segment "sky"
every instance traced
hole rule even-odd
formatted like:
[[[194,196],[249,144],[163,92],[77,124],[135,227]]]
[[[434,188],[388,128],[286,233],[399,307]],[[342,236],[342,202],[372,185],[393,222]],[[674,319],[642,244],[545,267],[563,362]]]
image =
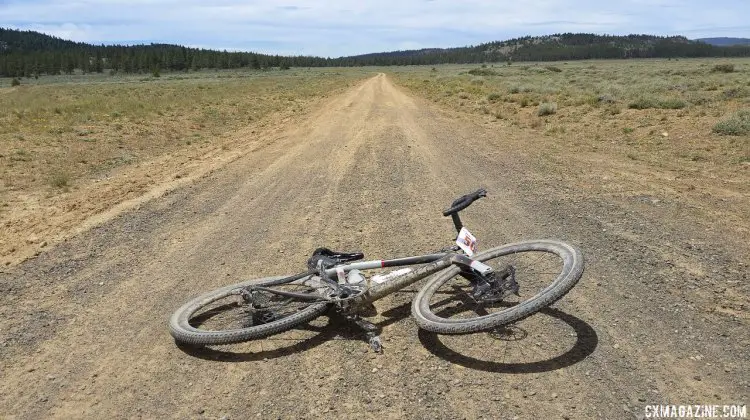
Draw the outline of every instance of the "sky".
[[[434,47],[459,47],[529,35],[544,35],[565,32],[580,32],[621,35],[631,34],[682,35],[692,38],[724,36],[750,38],[750,0],[744,0],[388,0],[279,0],[275,1],[197,0],[0,0],[0,27],[36,31],[75,41],[97,44],[169,43],[202,48],[236,51],[249,51],[285,55],[310,55],[333,57],[376,52]]]

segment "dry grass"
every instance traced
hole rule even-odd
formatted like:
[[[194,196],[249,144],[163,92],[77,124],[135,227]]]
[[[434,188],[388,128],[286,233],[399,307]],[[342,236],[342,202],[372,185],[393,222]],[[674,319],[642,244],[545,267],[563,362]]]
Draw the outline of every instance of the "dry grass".
[[[743,122],[736,111],[750,107],[750,59],[721,60],[699,59],[693,60],[649,60],[595,61],[548,63],[516,63],[512,66],[498,65],[488,68],[466,65],[438,66],[434,73],[427,68],[409,67],[392,70],[394,80],[408,89],[445,107],[475,114],[498,126],[529,130],[551,137],[550,149],[563,145],[574,150],[593,151],[633,158],[657,166],[668,166],[683,169],[680,165],[723,168],[730,172],[744,166],[750,159],[750,143],[745,134]],[[732,72],[715,71],[717,67],[722,69],[732,67]]]
[[[739,136],[746,136],[750,135],[750,108],[739,111],[728,119],[718,122],[713,128],[713,132],[724,135]],[[747,161],[750,161],[750,157],[748,157]]]
[[[630,203],[646,200],[654,205],[646,211],[662,211],[689,216],[695,226],[723,228],[741,235],[750,232],[750,118],[750,59],[716,60],[705,59],[681,60],[637,60],[554,63],[515,63],[511,66],[495,65],[491,77],[468,73],[477,66],[440,66],[435,73],[416,67],[393,69],[391,78],[412,92],[478,122],[497,134],[498,148],[528,156],[545,171],[565,182],[566,188],[580,194],[580,200],[600,196],[622,199]],[[556,112],[551,113],[551,104],[557,104]]]
[[[162,75],[158,78],[139,76],[109,76],[99,75],[43,77],[38,80],[23,79],[21,86],[11,87],[11,79],[0,79],[0,197],[0,213],[15,195],[44,190],[51,195],[66,191],[80,180],[107,176],[113,168],[144,161],[181,148],[199,148],[220,142],[223,134],[260,121],[267,116],[281,110],[301,110],[308,102],[350,85],[373,72],[365,70],[322,69],[260,72],[205,72]]]

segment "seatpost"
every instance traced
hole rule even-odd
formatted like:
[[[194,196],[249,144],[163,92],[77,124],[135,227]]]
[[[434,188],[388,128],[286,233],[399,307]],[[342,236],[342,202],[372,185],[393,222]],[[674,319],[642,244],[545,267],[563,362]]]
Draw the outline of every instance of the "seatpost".
[[[451,214],[452,220],[457,231],[458,231],[459,233],[463,226],[458,214],[458,212],[456,212]]]

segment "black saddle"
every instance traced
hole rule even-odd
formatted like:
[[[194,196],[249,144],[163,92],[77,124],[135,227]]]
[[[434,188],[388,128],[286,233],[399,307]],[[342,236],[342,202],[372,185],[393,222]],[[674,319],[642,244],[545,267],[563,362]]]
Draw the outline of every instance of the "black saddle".
[[[346,262],[359,260],[364,258],[364,254],[360,252],[354,253],[348,253],[333,251],[327,248],[322,247],[315,250],[307,263],[308,269],[313,270],[317,269],[320,261],[322,263],[322,267],[325,269],[331,268],[335,266]]]

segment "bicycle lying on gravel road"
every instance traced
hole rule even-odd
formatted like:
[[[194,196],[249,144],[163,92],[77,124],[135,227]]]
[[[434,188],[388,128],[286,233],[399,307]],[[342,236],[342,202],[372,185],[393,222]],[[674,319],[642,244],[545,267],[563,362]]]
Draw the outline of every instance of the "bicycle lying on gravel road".
[[[434,275],[413,299],[412,313],[419,327],[438,334],[464,334],[491,330],[523,319],[554,303],[571,290],[583,274],[584,264],[581,252],[574,246],[555,240],[536,240],[513,243],[476,253],[476,239],[462,224],[458,213],[486,194],[484,188],[456,199],[442,215],[451,217],[458,234],[455,244],[436,253],[395,259],[354,262],[365,258],[362,253],[335,252],[325,248],[318,248],[308,260],[308,271],[295,275],[255,279],[217,289],[195,298],[177,310],[169,321],[170,333],[178,343],[197,346],[229,344],[268,337],[312,320],[333,307],[365,331],[369,344],[378,353],[382,348],[378,327],[362,318],[373,302],[429,276]],[[369,270],[381,270],[377,275],[367,277],[362,273]],[[389,272],[381,269],[403,267]]]

